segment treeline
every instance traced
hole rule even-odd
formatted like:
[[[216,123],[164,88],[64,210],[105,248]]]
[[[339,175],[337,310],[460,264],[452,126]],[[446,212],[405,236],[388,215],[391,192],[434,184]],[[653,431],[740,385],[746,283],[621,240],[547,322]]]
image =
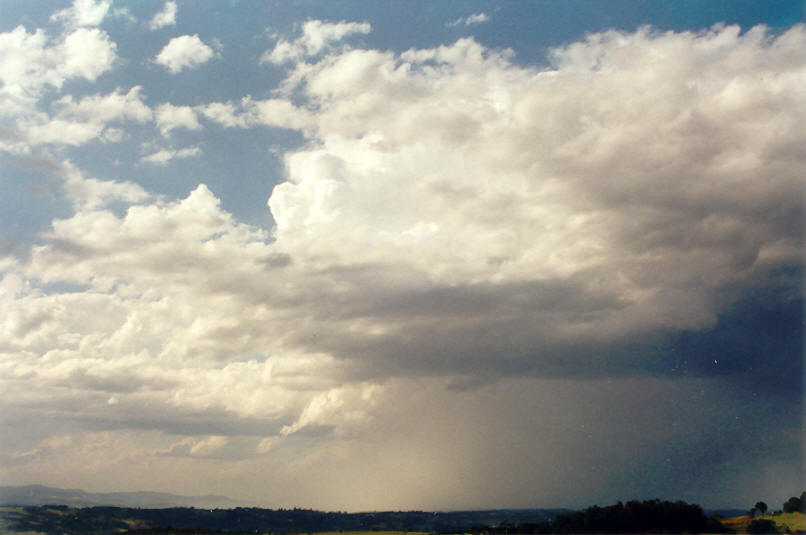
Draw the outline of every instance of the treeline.
[[[149,509],[106,507],[75,508],[53,505],[41,506],[7,507],[0,511],[0,526],[5,525],[7,532],[32,532],[65,535],[94,535],[128,531],[132,533],[159,533],[167,529],[179,533],[210,532],[214,531],[287,534],[310,533],[328,531],[409,531],[439,533],[470,531],[473,526],[534,523],[552,520],[560,510],[504,510],[437,512],[413,511],[354,513],[324,512],[307,509],[274,509],[250,508],[216,509],[179,508]]]
[[[802,512],[806,513],[806,490],[798,497],[794,496],[789,498],[783,505],[783,512],[787,513],[796,512]]]
[[[655,500],[647,501],[630,501],[625,504],[620,502],[615,505],[602,507],[594,506],[581,511],[558,515],[553,521],[541,523],[526,523],[513,526],[503,525],[482,529],[485,533],[498,535],[519,534],[570,533],[719,533],[726,531],[717,519],[707,517],[700,506],[680,501],[675,502]]]

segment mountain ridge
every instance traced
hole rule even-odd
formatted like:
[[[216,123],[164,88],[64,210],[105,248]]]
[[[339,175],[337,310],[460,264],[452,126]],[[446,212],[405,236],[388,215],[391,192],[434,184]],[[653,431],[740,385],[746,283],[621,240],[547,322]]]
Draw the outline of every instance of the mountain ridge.
[[[20,486],[0,486],[0,504],[5,505],[33,506],[52,505],[65,505],[73,507],[90,507],[99,506],[155,508],[186,507],[219,508],[226,508],[246,505],[228,497],[218,495],[186,496],[150,491],[108,492],[104,493],[89,492],[79,489],[64,489],[35,484]]]

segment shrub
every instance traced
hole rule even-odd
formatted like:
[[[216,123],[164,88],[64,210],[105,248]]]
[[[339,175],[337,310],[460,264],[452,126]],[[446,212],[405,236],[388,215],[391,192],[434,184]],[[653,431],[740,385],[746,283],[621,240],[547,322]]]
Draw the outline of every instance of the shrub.
[[[777,533],[776,524],[772,521],[768,519],[755,519],[748,524],[747,529],[747,533],[756,534],[764,534]]]

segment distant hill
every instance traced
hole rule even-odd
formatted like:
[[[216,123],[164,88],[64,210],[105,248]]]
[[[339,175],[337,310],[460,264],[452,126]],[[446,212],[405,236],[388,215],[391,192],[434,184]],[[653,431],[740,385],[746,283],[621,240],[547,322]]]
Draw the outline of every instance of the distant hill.
[[[62,489],[47,487],[40,485],[30,485],[26,486],[6,486],[0,487],[0,505],[38,506],[43,505],[64,505],[75,507],[112,506],[117,507],[146,508],[195,507],[208,508],[229,508],[242,505],[224,496],[207,495],[203,496],[184,496],[154,492],[135,492],[91,493],[76,489]]]
[[[747,514],[747,508],[723,508],[721,509],[704,509],[706,516],[710,516],[717,515],[723,518],[735,517]]]

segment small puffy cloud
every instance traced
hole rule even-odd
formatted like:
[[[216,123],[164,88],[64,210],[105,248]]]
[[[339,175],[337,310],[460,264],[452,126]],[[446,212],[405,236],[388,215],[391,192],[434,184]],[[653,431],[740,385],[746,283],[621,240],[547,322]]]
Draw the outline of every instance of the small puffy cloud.
[[[268,51],[262,56],[262,61],[280,64],[310,56],[315,56],[334,43],[340,41],[351,34],[368,34],[371,30],[370,23],[345,22],[331,23],[318,20],[310,20],[302,25],[302,36],[291,42],[281,39],[270,52]]]
[[[183,128],[191,130],[197,130],[202,127],[198,121],[196,113],[192,107],[188,106],[175,106],[168,103],[165,103],[158,106],[155,112],[155,116],[156,122],[163,136],[167,136],[171,130],[178,128]]]
[[[171,26],[176,24],[177,3],[174,1],[167,1],[161,11],[155,14],[149,23],[149,28],[152,30],[156,30],[167,26]]]
[[[173,159],[179,159],[198,156],[202,153],[200,147],[188,147],[178,150],[162,149],[156,152],[141,158],[141,162],[158,164],[159,165],[165,165],[169,161]]]
[[[101,23],[107,14],[111,5],[111,0],[74,0],[73,5],[69,8],[58,11],[51,16],[51,20],[62,20],[72,27],[97,26]]]
[[[115,46],[110,40],[106,33],[96,28],[90,29],[79,29],[67,36],[62,46],[64,59],[63,68],[68,77],[79,76],[93,81],[110,67],[115,57]]]
[[[462,25],[467,26],[488,22],[490,18],[487,14],[483,13],[477,13],[464,18],[459,18],[453,21],[446,24],[446,26],[451,27],[458,26]]]
[[[186,68],[193,68],[204,63],[216,55],[211,47],[203,43],[197,34],[193,35],[185,35],[171,39],[168,43],[155,58],[155,62],[164,67],[173,73],[177,73]]]

